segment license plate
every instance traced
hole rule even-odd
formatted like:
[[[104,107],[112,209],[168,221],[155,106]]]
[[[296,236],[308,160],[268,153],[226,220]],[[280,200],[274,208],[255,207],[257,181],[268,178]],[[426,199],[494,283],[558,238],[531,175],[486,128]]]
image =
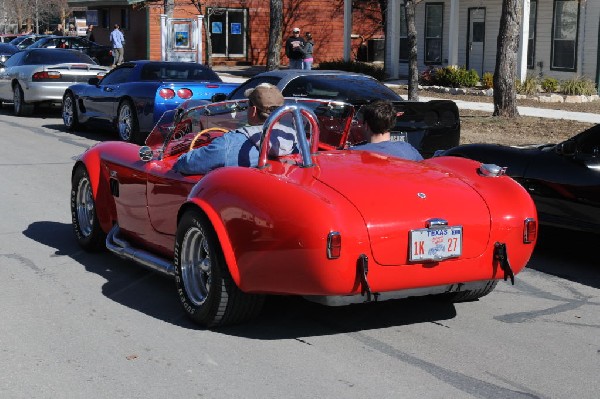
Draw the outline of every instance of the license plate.
[[[397,141],[406,142],[407,140],[407,133],[405,132],[391,132],[390,139],[391,142]]]
[[[444,227],[427,229],[410,230],[410,251],[409,260],[414,262],[419,261],[437,261],[460,256],[462,252],[462,226],[456,226],[452,227]]]

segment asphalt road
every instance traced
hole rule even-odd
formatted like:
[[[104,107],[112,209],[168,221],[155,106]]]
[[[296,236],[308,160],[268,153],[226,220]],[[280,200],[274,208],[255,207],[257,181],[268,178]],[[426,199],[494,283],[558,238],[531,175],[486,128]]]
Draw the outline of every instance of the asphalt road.
[[[105,253],[91,255],[80,250],[72,236],[69,207],[70,173],[74,157],[98,141],[116,137],[92,131],[65,132],[57,111],[43,110],[28,118],[13,117],[9,109],[0,111],[0,267],[0,398],[162,398],[166,397],[251,398],[598,398],[600,385],[600,267],[597,260],[598,237],[542,229],[542,239],[527,270],[517,276],[515,287],[502,282],[492,294],[478,301],[454,305],[429,298],[413,299],[341,308],[325,308],[296,298],[270,297],[260,318],[248,324],[214,331],[200,329],[188,321],[180,308],[172,280]]]

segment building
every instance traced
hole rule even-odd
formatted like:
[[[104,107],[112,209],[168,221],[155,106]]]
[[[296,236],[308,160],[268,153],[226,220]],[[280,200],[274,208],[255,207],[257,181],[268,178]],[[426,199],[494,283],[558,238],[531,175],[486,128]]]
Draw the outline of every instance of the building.
[[[600,78],[599,64],[600,56],[599,40],[600,34],[600,0],[520,0],[522,5],[521,38],[518,53],[519,70],[521,81],[529,74],[545,77],[554,77],[561,80],[584,76],[598,82]],[[418,35],[418,59],[419,71],[431,66],[457,65],[476,70],[480,76],[485,72],[493,72],[495,68],[497,43],[503,0],[433,0],[420,2],[416,8],[416,24]],[[392,77],[406,76],[408,69],[408,58],[406,28],[403,0],[388,0],[388,20],[386,32],[386,71]]]

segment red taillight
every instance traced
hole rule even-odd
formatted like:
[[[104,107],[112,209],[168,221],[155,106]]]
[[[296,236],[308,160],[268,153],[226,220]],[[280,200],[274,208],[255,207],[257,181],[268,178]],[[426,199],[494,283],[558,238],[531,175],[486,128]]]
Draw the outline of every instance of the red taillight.
[[[535,219],[531,218],[526,218],[524,224],[524,234],[523,239],[524,243],[531,243],[535,241],[537,237],[537,223]]]
[[[37,72],[32,75],[32,80],[41,80],[56,79],[60,79],[61,77],[61,73],[57,71],[44,71],[40,72]]]
[[[329,233],[327,237],[327,255],[328,259],[336,259],[340,257],[341,253],[341,233],[333,231]]]
[[[183,99],[187,99],[191,98],[193,94],[191,90],[186,88],[182,88],[184,89],[179,89],[177,92],[178,97],[182,98]]]
[[[169,88],[164,88],[159,91],[159,96],[163,98],[168,100],[174,98],[175,94],[175,91]]]
[[[219,88],[219,85],[215,84],[207,84],[206,87],[209,88],[213,89],[214,88]]]

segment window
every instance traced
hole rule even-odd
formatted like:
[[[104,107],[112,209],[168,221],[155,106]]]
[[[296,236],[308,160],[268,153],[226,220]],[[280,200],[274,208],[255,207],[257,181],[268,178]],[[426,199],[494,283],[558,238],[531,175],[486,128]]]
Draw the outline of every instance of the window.
[[[552,34],[552,44],[551,69],[570,71],[576,71],[576,59],[577,43],[579,2],[576,0],[555,0],[554,5],[553,25]]]
[[[102,28],[106,28],[106,29],[110,28],[110,17],[109,10],[107,9],[100,9],[99,11],[98,9],[99,19],[99,23]]]
[[[437,3],[428,3],[425,7],[425,64],[442,64],[442,59],[443,26],[443,4]]]
[[[130,26],[130,17],[129,8],[124,8],[120,10],[120,25],[121,29],[129,30]]]
[[[535,58],[536,32],[537,10],[537,0],[531,0],[530,4],[529,25],[528,49],[527,56],[527,68],[532,69],[535,67]]]
[[[406,19],[406,14],[405,7],[400,7],[400,22],[399,45],[400,45],[399,52],[399,62],[407,62],[409,57],[409,50]]]

